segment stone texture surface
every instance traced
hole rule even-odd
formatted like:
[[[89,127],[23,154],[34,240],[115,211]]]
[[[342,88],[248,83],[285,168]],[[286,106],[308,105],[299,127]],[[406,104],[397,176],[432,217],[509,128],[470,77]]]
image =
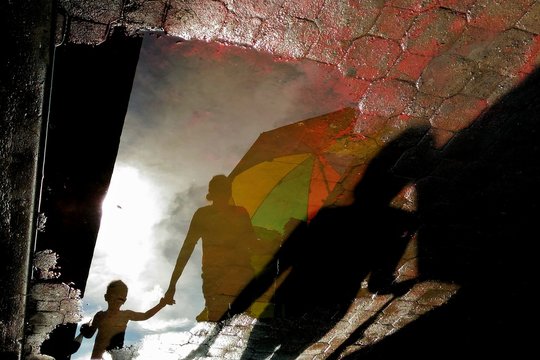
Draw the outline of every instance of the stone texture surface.
[[[407,51],[404,51],[394,67],[391,69],[390,76],[403,80],[412,82],[416,82],[426,66],[431,60],[431,57],[424,56],[411,53]]]
[[[367,114],[374,114],[388,117],[397,115],[403,112],[408,104],[413,98],[415,94],[415,89],[412,84],[402,81],[388,79],[390,80],[382,80],[373,83],[360,103],[360,107],[361,111]]]
[[[412,116],[423,117],[430,117],[439,107],[443,100],[441,97],[425,94],[419,91],[414,98],[405,111],[405,113]]]
[[[462,130],[472,123],[477,116],[488,106],[486,101],[461,95],[457,95],[444,101],[430,121],[434,128],[453,131]]]
[[[105,41],[108,35],[108,26],[105,24],[95,23],[90,21],[82,20],[73,20],[70,25],[69,42],[76,44],[91,44],[96,45],[101,43]]]
[[[164,30],[168,33],[172,35],[187,39],[215,40],[219,35],[226,18],[227,10],[224,4],[220,2],[211,0],[203,1],[192,1],[172,0],[168,12],[164,25]]]
[[[371,34],[385,38],[398,40],[402,39],[406,32],[408,30],[417,14],[413,11],[389,6],[383,8],[374,26],[370,31]]]
[[[534,47],[535,43],[533,34],[523,31],[515,29],[511,29],[501,33],[488,45],[483,49],[470,56],[471,59],[477,62],[480,69],[485,70],[491,70],[496,71],[504,75],[509,76],[518,72],[523,66],[527,64],[528,54]]]
[[[232,13],[244,17],[266,19],[275,15],[279,10],[282,6],[285,0],[224,0],[223,2]]]
[[[253,46],[262,24],[262,20],[256,17],[244,17],[235,15],[231,13],[228,13],[221,31],[221,38],[227,42],[244,45]]]
[[[457,56],[449,55],[442,55],[433,59],[424,70],[418,82],[418,89],[422,92],[431,95],[447,98],[452,96],[458,94],[471,79],[476,65],[471,61]]]
[[[82,0],[59,0],[59,7],[68,14],[77,18],[99,23],[106,24],[120,20],[122,14],[124,1],[120,0],[97,0],[90,2]]]
[[[466,25],[466,20],[464,15],[440,8],[429,12],[423,13],[416,18],[404,41],[404,46],[406,50],[419,55],[430,56],[434,56],[448,49],[465,29]]]
[[[28,319],[25,332],[26,339],[24,350],[24,358],[46,356],[41,354],[41,346],[44,341],[48,339],[52,331],[60,325],[70,324],[75,324],[81,320],[81,292],[64,283],[55,280],[56,276],[50,276],[58,273],[57,262],[58,258],[55,253],[48,251],[41,251],[34,259],[33,265],[36,275],[32,280],[30,294],[27,306],[27,315]]]
[[[320,35],[317,41],[310,50],[308,58],[315,60],[332,64],[337,64],[341,61],[352,41],[357,38],[366,34],[375,22],[380,11],[378,7],[374,6],[367,6],[366,2],[354,2],[338,0],[335,2],[326,4],[321,10],[315,22],[320,30]]]
[[[169,8],[169,0],[135,0],[133,1],[129,1],[124,8],[124,16],[126,23],[130,24],[129,28],[133,29],[135,31],[144,28],[160,30],[163,29],[163,22],[167,15]]]
[[[478,0],[474,5],[469,8],[468,16],[468,20],[471,25],[476,27],[485,28],[496,31],[501,31],[509,29],[523,16],[532,2],[532,0],[515,0],[513,6],[508,6],[508,4],[503,1]]]
[[[535,1],[530,8],[517,23],[515,26],[523,30],[531,32],[535,34],[540,34],[540,3],[537,1]]]
[[[309,2],[300,2],[292,0],[286,0],[283,5],[283,9],[285,13],[293,17],[313,20],[316,19],[319,13],[325,2],[324,0],[316,0]]]
[[[0,183],[0,261],[3,267],[0,273],[0,285],[2,292],[0,299],[0,359],[13,360],[20,358],[22,347],[29,263],[34,221],[37,178],[37,161],[40,148],[40,137],[46,92],[47,67],[50,59],[49,48],[52,38],[53,6],[52,1],[18,1],[16,2],[4,2],[0,7],[0,17],[5,25],[7,34],[4,50],[0,56],[0,112],[2,120],[0,124],[0,167],[3,180]]]
[[[433,0],[393,0],[389,2],[394,6],[412,10],[416,12],[421,12],[429,10],[438,6],[437,1]]]
[[[441,7],[443,7],[451,9],[459,12],[466,13],[470,8],[477,0],[439,0],[439,3]]]
[[[316,25],[313,21],[294,17],[282,13],[276,17],[263,23],[254,47],[256,49],[273,53],[278,56],[283,56],[302,57],[306,56],[310,48],[317,40],[319,35],[319,31]]]
[[[384,77],[401,54],[401,49],[398,43],[394,41],[370,36],[365,36],[353,42],[346,55],[345,61],[340,65],[342,72],[348,75],[368,80],[375,80]]]

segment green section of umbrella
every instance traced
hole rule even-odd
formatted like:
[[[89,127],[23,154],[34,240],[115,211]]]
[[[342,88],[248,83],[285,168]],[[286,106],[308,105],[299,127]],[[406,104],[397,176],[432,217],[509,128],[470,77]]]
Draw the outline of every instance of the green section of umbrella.
[[[275,230],[283,234],[284,225],[292,218],[302,220],[306,220],[306,216],[309,196],[309,188],[314,158],[309,157],[290,172],[281,180],[267,196],[256,211],[252,218],[252,222],[254,226],[258,226],[270,230]]]

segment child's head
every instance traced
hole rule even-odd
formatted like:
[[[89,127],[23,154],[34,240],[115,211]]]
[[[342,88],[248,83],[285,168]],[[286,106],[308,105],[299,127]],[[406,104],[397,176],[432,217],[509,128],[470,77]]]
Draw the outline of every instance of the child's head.
[[[108,284],[106,293],[104,297],[108,304],[110,308],[114,308],[119,309],[125,302],[127,298],[128,291],[128,287],[122,280],[115,280]]]

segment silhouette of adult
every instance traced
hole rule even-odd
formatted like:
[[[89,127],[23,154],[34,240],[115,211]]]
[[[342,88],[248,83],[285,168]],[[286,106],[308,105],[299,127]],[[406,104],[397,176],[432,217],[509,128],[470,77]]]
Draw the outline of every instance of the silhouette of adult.
[[[540,164],[538,160],[540,156],[540,70],[537,69],[489,109],[468,128],[461,131],[441,150],[439,163],[432,172],[418,182],[418,210],[421,226],[418,236],[419,271],[422,278],[460,284],[458,292],[446,303],[424,315],[393,334],[368,347],[347,355],[344,359],[379,359],[406,358],[421,359],[444,358],[453,359],[467,353],[468,357],[487,358],[527,358],[537,350],[537,335],[529,326],[534,323],[536,298],[533,293],[538,281],[538,254],[535,235],[538,231],[538,220],[540,216]]]
[[[425,128],[409,129],[397,140],[389,143],[370,163],[361,181],[354,190],[354,202],[349,205],[323,208],[309,223],[299,222],[271,261],[243,291],[231,305],[231,315],[242,312],[282,275],[271,301],[275,308],[275,318],[260,319],[251,333],[247,349],[242,359],[251,359],[255,350],[258,357],[282,359],[295,358],[332,328],[344,315],[360,290],[362,281],[370,274],[369,289],[375,292],[391,292],[394,279],[393,273],[406,245],[415,230],[416,223],[413,214],[389,206],[392,200],[411,180],[407,178],[398,176],[393,171],[393,165],[425,136]]]
[[[174,303],[174,296],[176,284],[199,239],[202,239],[202,288],[205,301],[205,308],[196,318],[200,321],[216,321],[228,311],[229,305],[254,275],[250,262],[251,252],[255,245],[256,237],[248,213],[243,207],[231,205],[231,181],[224,175],[215,175],[209,183],[209,191],[206,198],[213,204],[197,209],[193,216],[185,239],[176,262],[165,297],[167,303]]]

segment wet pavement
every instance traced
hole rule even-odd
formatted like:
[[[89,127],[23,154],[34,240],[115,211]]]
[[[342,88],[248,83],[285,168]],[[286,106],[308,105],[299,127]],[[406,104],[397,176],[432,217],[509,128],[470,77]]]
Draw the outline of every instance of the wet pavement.
[[[425,281],[414,284],[404,295],[383,295],[371,294],[364,287],[356,299],[351,305],[345,316],[325,335],[316,342],[311,344],[297,357],[290,357],[304,360],[339,359],[369,346],[390,335],[434,309],[446,303],[458,290],[458,285],[433,281]],[[201,322],[189,331],[182,333],[153,335],[148,337],[144,345],[136,353],[135,358],[140,359],[259,359],[268,358],[269,354],[260,350],[265,339],[250,339],[250,332],[259,321],[247,315],[242,314],[219,326],[215,323]],[[290,339],[288,346],[304,346],[301,335],[322,325],[315,319],[308,319],[302,322],[302,330],[298,331],[298,323],[275,319],[269,322],[284,332],[293,332],[297,337]],[[280,354],[276,359],[289,358],[285,355]]]

